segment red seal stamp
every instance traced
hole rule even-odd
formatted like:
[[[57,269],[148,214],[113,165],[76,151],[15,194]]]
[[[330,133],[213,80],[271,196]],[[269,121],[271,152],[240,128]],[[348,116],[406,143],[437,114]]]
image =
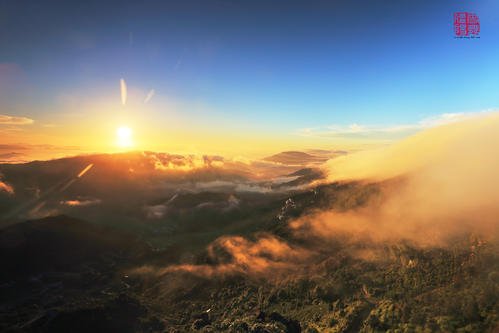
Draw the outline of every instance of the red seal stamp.
[[[479,38],[480,28],[480,23],[479,18],[476,14],[468,12],[455,12],[454,15],[454,30],[456,38]]]

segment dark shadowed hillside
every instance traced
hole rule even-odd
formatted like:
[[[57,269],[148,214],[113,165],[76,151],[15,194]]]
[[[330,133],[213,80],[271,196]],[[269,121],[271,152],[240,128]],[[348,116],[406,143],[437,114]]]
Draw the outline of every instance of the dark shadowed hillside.
[[[76,269],[80,266],[109,257],[122,258],[146,254],[147,247],[139,241],[135,236],[121,232],[117,230],[104,227],[66,216],[55,216],[37,220],[28,221],[10,226],[0,230],[0,259],[4,268],[1,273],[0,277],[3,282],[7,282],[11,280],[56,271],[65,271]]]

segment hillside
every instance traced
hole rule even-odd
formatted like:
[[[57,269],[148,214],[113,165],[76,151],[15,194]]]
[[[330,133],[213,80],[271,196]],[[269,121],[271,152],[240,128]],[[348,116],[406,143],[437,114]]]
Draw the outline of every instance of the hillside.
[[[210,165],[181,171],[175,169],[159,170],[150,164],[151,156],[141,155],[93,156],[1,167],[5,179],[15,192],[2,194],[3,202],[12,204],[7,225],[0,230],[1,298],[0,330],[7,332],[111,332],[385,332],[493,332],[498,326],[499,246],[494,233],[484,234],[478,229],[447,230],[447,237],[429,244],[423,236],[406,233],[401,238],[395,225],[382,225],[386,221],[376,219],[376,211],[410,182],[403,177],[381,182],[312,182],[324,179],[322,173],[312,168],[283,169],[281,175],[267,180],[227,171],[228,167]],[[94,165],[82,177],[72,178],[90,163]],[[22,220],[27,216],[45,215],[45,217]],[[368,213],[369,221],[362,221],[363,212]]]

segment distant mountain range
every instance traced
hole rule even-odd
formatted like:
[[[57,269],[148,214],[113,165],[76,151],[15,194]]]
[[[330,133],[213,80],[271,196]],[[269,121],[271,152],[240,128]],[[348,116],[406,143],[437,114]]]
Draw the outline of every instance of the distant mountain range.
[[[343,155],[348,153],[345,151],[337,151],[317,150],[313,150],[308,153],[300,151],[287,151],[283,152],[264,158],[265,161],[269,161],[286,165],[301,165],[303,166],[311,164],[321,164],[332,158]]]

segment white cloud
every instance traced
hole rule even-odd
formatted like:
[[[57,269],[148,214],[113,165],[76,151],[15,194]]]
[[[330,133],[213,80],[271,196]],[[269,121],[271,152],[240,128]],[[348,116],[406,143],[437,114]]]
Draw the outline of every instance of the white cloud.
[[[496,112],[499,110],[484,110],[486,111],[474,112],[448,113],[442,114],[426,118],[419,122],[419,123],[422,128],[426,128],[438,126],[457,122],[481,116],[487,115],[494,112]]]
[[[306,128],[298,130],[298,135],[305,136],[357,138],[368,137],[388,137],[409,135],[421,130],[433,127],[457,122],[489,114],[493,112],[497,112],[497,110],[484,110],[486,111],[474,112],[446,113],[425,118],[416,123],[410,124],[380,125],[364,125],[355,123],[348,125],[331,125],[324,127],[310,128]]]

